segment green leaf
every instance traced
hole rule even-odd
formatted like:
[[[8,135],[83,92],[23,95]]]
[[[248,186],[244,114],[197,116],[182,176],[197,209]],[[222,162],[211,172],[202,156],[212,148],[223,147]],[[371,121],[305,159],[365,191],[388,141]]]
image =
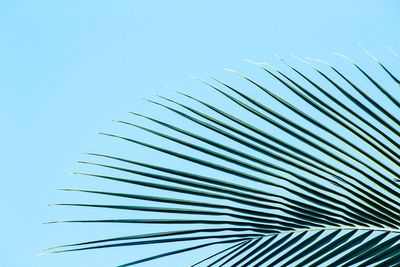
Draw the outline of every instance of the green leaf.
[[[367,69],[342,55],[359,74],[351,77],[344,71],[324,61],[307,58],[299,60],[312,68],[313,74],[308,74],[280,58],[286,70],[282,71],[268,64],[255,63],[267,77],[265,82],[234,71],[244,81],[239,87],[210,76],[207,80],[199,79],[206,89],[220,97],[217,102],[210,98],[206,102],[193,93],[177,92],[177,99],[163,96],[149,102],[161,110],[160,115],[154,117],[132,112],[133,119],[115,120],[130,130],[141,131],[141,135],[101,133],[125,144],[128,152],[140,145],[152,152],[153,162],[147,162],[124,155],[118,156],[105,153],[87,153],[93,160],[79,161],[85,166],[99,171],[76,172],[79,176],[126,186],[126,192],[113,192],[105,190],[62,189],[67,192],[84,193],[125,202],[120,204],[91,202],[55,204],[60,207],[92,208],[125,213],[123,218],[58,220],[49,223],[77,223],[116,224],[155,225],[169,228],[152,233],[127,234],[119,237],[110,237],[58,246],[45,250],[54,253],[98,249],[169,244],[166,252],[141,259],[135,259],[119,266],[130,266],[215,245],[222,245],[220,250],[197,262],[191,266],[400,266],[400,118],[399,81],[394,70],[364,50],[376,62],[375,66],[381,73],[374,75],[375,69]],[[174,159],[173,164],[159,160],[159,154]],[[152,137],[143,142],[142,136]],[[173,115],[176,120],[169,120],[169,115]],[[173,249],[179,243],[183,248]],[[171,145],[164,147],[164,141]]]

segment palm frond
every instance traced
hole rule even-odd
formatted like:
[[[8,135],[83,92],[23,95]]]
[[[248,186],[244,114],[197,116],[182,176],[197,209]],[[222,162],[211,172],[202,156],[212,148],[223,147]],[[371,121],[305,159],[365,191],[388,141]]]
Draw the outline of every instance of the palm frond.
[[[57,205],[131,212],[136,213],[133,218],[87,220],[83,219],[56,222],[158,225],[162,231],[81,242],[52,248],[52,253],[133,246],[184,243],[188,246],[142,259],[137,259],[119,266],[130,266],[169,256],[216,245],[224,245],[222,249],[199,261],[193,262],[193,266],[400,266],[400,120],[399,80],[393,71],[365,50],[377,65],[375,77],[357,63],[341,55],[358,74],[352,79],[343,71],[323,61],[308,58],[302,59],[315,73],[310,75],[280,58],[287,72],[266,64],[253,62],[279,89],[279,93],[253,78],[234,71],[248,86],[243,90],[211,76],[206,80],[198,80],[225,103],[220,105],[186,93],[178,92],[176,99],[163,96],[149,102],[185,123],[183,127],[162,118],[131,112],[138,122],[119,120],[115,121],[131,130],[141,131],[166,145],[129,136],[107,133],[102,134],[133,147],[141,146],[154,152],[155,157],[152,163],[128,157],[89,152],[92,161],[80,161],[85,165],[100,169],[99,173],[75,173],[84,176],[127,185],[128,192],[70,189],[63,190],[122,199],[125,204],[63,203]],[[156,155],[163,155],[175,160],[168,163],[158,159]],[[381,77],[385,77],[385,83],[380,82]]]

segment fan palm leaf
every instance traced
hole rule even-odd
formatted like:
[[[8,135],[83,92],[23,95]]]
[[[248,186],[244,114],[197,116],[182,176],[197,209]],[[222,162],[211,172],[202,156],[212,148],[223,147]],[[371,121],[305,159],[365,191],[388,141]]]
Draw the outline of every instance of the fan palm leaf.
[[[139,224],[159,225],[162,231],[82,242],[51,248],[52,253],[130,246],[185,243],[185,247],[120,265],[130,266],[160,258],[216,245],[221,249],[203,260],[194,262],[192,266],[400,266],[400,146],[399,89],[400,81],[392,71],[371,55],[386,78],[384,86],[358,64],[341,55],[357,70],[356,78],[350,79],[345,72],[325,62],[308,58],[300,59],[311,67],[315,74],[310,75],[280,58],[287,71],[283,72],[267,64],[256,63],[280,89],[279,94],[255,79],[240,73],[235,73],[258,92],[258,96],[210,76],[201,82],[227,102],[222,108],[217,105],[185,93],[177,92],[181,101],[162,96],[157,100],[148,101],[191,126],[181,127],[167,120],[131,112],[144,124],[123,120],[116,121],[121,124],[142,131],[158,140],[168,141],[173,146],[166,146],[132,137],[108,133],[103,135],[134,145],[138,145],[175,159],[179,163],[167,164],[156,159],[151,163],[125,157],[96,153],[88,153],[97,160],[80,162],[108,172],[77,174],[124,184],[129,188],[148,188],[150,193],[68,189],[64,190],[105,196],[125,200],[124,204],[62,203],[57,205],[139,212],[142,217],[93,220],[74,220],[61,222]],[[184,148],[183,153],[174,147]],[[186,166],[196,166],[187,170]]]

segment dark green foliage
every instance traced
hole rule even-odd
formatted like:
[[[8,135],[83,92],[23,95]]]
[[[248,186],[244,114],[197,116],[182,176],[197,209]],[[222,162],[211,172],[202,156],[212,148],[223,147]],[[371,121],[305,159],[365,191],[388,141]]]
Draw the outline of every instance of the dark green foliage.
[[[126,201],[126,205],[96,204],[59,204],[69,206],[90,207],[141,212],[136,214],[157,214],[151,218],[108,219],[100,220],[76,220],[67,222],[145,224],[176,227],[172,230],[91,241],[52,248],[53,253],[101,248],[183,242],[197,242],[180,249],[172,249],[167,252],[121,265],[130,266],[162,257],[200,249],[208,246],[225,244],[224,248],[192,266],[400,266],[400,141],[400,125],[399,80],[389,68],[377,61],[378,68],[372,70],[381,75],[391,87],[386,88],[374,77],[354,62],[350,62],[359,75],[354,80],[337,68],[326,64],[321,69],[311,65],[317,76],[313,78],[282,60],[288,69],[285,73],[264,64],[258,64],[267,75],[296,97],[296,101],[281,96],[254,79],[236,73],[266,97],[258,98],[240,89],[211,77],[211,82],[202,81],[213,91],[218,92],[229,104],[222,108],[186,94],[180,93],[189,103],[162,97],[160,102],[151,102],[189,123],[208,131],[207,135],[148,116],[132,113],[142,119],[152,122],[153,128],[126,121],[117,121],[125,126],[137,128],[195,153],[182,153],[177,150],[129,137],[103,133],[107,136],[132,144],[143,146],[160,153],[203,168],[218,174],[214,176],[196,171],[186,171],[178,165],[167,166],[156,160],[152,164],[122,157],[90,153],[92,157],[112,163],[81,162],[116,173],[112,175],[82,173],[78,174],[126,184],[127,188],[138,187],[157,189],[159,194],[126,193],[89,190],[66,190],[120,198]],[[227,106],[238,108],[263,124],[255,124],[240,117]],[[378,94],[379,98],[369,95],[371,90]],[[281,110],[274,108],[271,103],[281,105]]]

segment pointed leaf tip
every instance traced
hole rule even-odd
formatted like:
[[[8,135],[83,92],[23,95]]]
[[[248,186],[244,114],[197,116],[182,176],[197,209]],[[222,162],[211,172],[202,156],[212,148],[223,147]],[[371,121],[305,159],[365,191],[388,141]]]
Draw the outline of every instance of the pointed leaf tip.
[[[303,57],[304,60],[312,61],[317,62],[324,64],[328,66],[331,66],[329,63],[323,60],[319,59],[317,59],[309,57]]]
[[[283,61],[284,60],[283,57],[282,57],[278,54],[277,53],[273,53],[274,56],[278,58],[278,59]]]
[[[340,57],[344,59],[350,63],[354,65],[356,65],[355,61],[352,60],[348,57],[340,53],[335,52],[335,53],[332,54],[339,57]]]

